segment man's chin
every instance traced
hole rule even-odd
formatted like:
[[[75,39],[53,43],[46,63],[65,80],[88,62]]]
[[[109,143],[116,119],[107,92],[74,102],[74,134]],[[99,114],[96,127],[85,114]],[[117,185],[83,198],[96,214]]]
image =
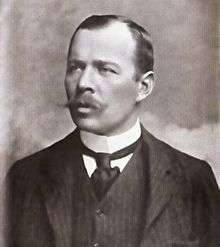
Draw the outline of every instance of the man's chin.
[[[95,120],[88,118],[76,118],[78,119],[73,119],[73,121],[77,127],[81,130],[90,132],[96,134],[101,134],[103,133],[103,129],[99,127],[99,126],[96,122]]]

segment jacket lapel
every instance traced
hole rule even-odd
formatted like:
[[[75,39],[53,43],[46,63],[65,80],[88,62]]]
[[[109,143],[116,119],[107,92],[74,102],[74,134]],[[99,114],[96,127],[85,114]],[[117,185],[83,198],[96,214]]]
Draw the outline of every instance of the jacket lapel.
[[[73,232],[72,225],[72,214],[74,202],[76,200],[76,196],[73,192],[73,188],[80,188],[77,184],[79,181],[79,175],[83,173],[83,164],[80,147],[78,130],[76,130],[62,141],[52,150],[48,154],[48,162],[41,169],[42,176],[41,189],[48,215],[51,226],[52,225],[55,235],[55,240],[58,247],[67,247],[72,245],[72,236]],[[142,127],[143,145],[143,149],[148,165],[148,174],[147,179],[149,186],[149,194],[147,200],[146,221],[146,230],[149,229],[157,218],[169,204],[172,197],[175,193],[180,184],[184,183],[179,163],[166,145],[156,139]]]
[[[73,206],[74,192],[73,194],[74,183],[76,183],[76,176],[79,175],[79,168],[82,168],[82,159],[80,154],[79,145],[77,145],[78,135],[77,131],[75,131],[59,143],[57,145],[48,155],[47,164],[41,168],[42,180],[41,186],[41,190],[44,200],[45,205],[50,223],[53,229],[55,237],[56,246],[61,247],[67,247],[71,246],[72,238],[72,216]]]
[[[169,148],[161,142],[156,139],[142,127],[142,133],[144,142],[143,143],[145,157],[147,157],[148,163],[148,176],[149,194],[147,199],[148,203],[146,214],[146,229],[150,228],[152,224],[162,212],[169,204],[170,201],[176,190],[179,186],[178,185],[183,179],[181,175],[181,170],[177,161],[176,157],[170,153]]]

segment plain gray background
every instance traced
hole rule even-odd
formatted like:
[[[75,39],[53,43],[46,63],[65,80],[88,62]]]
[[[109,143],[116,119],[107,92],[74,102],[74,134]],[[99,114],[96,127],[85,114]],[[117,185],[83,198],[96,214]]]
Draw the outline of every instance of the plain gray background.
[[[219,35],[218,0],[111,0],[104,1],[98,0],[52,0],[37,1],[33,0],[23,0],[9,1],[3,0],[0,7],[1,11],[0,20],[1,27],[0,42],[0,137],[1,176],[0,181],[3,181],[6,171],[15,160],[37,151],[68,134],[74,127],[68,112],[62,105],[65,103],[66,98],[63,84],[66,66],[65,62],[69,41],[76,26],[86,17],[92,14],[120,14],[128,16],[142,25],[151,33],[154,41],[156,86],[152,95],[147,99],[143,109],[142,119],[146,128],[159,138],[179,149],[209,162],[213,169],[220,184],[220,150],[219,98],[220,94],[219,75],[219,52],[220,40]]]

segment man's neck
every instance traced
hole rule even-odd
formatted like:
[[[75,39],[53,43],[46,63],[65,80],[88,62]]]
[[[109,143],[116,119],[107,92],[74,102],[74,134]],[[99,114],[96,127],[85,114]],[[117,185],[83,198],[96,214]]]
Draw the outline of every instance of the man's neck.
[[[137,119],[136,123],[128,130],[120,134],[112,136],[97,135],[86,131],[80,131],[80,135],[81,139],[85,146],[86,146],[96,152],[101,152],[112,153],[125,147],[133,143],[140,137],[141,133],[140,121]]]

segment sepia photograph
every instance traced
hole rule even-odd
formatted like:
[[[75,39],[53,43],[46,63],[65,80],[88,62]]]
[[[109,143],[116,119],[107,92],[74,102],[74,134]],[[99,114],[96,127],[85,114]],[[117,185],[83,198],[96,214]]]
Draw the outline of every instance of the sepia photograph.
[[[190,247],[220,247],[220,242],[220,65],[220,4],[218,0],[155,0],[105,0],[80,0],[10,1],[2,0],[0,10],[0,151],[1,158],[0,175],[0,246],[5,247]]]

